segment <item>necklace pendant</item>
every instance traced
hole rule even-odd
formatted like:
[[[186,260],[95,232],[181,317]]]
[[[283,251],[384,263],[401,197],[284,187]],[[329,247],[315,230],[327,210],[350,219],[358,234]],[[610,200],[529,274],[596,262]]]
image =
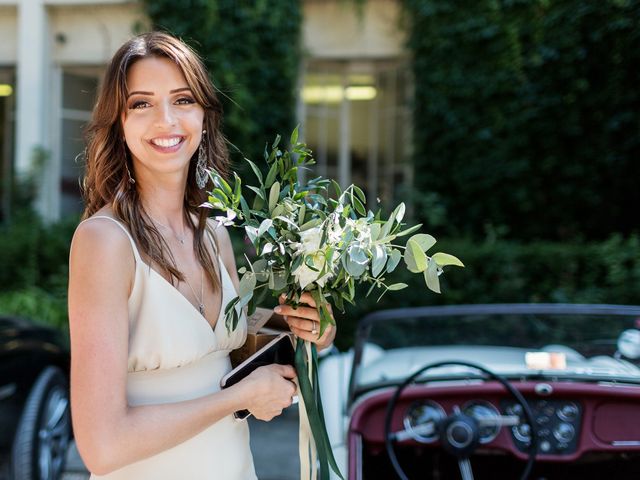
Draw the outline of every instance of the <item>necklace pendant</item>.
[[[180,244],[183,245],[184,245],[185,241],[185,239],[183,238],[177,238]]]
[[[205,309],[204,304],[200,303],[198,307],[200,314],[204,316]]]

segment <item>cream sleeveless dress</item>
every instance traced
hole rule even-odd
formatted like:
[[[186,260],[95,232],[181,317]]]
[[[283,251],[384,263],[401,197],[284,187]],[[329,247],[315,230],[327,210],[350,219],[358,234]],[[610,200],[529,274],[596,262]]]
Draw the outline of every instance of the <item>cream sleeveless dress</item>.
[[[96,215],[87,221],[104,217],[116,223],[125,233],[130,240],[136,264],[134,284],[128,301],[129,325],[128,369],[126,393],[129,405],[134,406],[177,402],[200,397],[220,390],[219,381],[231,368],[228,352],[241,346],[246,338],[246,318],[242,316],[237,328],[229,335],[224,322],[224,306],[236,296],[236,290],[223,263],[218,255],[218,261],[223,295],[221,313],[213,329],[207,321],[185,297],[159,274],[143,261],[129,232],[121,223],[110,217]],[[127,480],[251,480],[256,479],[249,441],[249,429],[246,421],[237,421],[231,415],[220,420],[192,438],[172,448],[124,467],[104,476],[91,475],[90,479]]]

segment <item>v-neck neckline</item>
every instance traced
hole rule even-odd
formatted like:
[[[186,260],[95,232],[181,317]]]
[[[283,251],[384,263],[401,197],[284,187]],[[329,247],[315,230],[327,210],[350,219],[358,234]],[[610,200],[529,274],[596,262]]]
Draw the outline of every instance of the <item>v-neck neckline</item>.
[[[210,330],[215,333],[221,317],[224,311],[224,306],[225,294],[223,286],[222,271],[223,266],[221,259],[217,256],[220,271],[219,280],[220,282],[221,300],[220,308],[214,325],[211,324],[205,316],[201,314],[199,310],[172,284],[162,275],[158,271],[153,268],[141,258],[138,261],[147,269],[155,274],[162,282],[188,305],[194,314],[207,324]]]

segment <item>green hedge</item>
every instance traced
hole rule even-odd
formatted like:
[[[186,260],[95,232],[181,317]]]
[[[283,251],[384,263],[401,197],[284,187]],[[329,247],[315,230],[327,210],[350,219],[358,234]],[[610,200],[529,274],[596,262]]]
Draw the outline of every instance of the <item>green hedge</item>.
[[[408,46],[413,55],[415,87],[414,132],[415,172],[427,171],[429,175],[416,175],[416,190],[436,194],[447,213],[447,237],[471,236],[481,239],[488,228],[498,228],[514,239],[605,239],[614,231],[628,235],[639,230],[634,205],[640,205],[640,190],[637,184],[640,173],[640,47],[640,0],[451,0],[403,0],[410,31]]]
[[[393,275],[393,281],[401,281],[411,285],[406,290],[386,294],[378,304],[375,292],[368,298],[362,297],[356,306],[349,306],[345,313],[336,312],[340,328],[340,335],[337,342],[340,348],[347,348],[352,341],[356,322],[368,312],[378,309],[426,305],[513,302],[553,302],[640,304],[640,237],[615,235],[602,242],[564,244],[549,242],[524,243],[504,240],[477,242],[470,240],[440,240],[433,249],[455,253],[466,265],[465,269],[449,268],[441,278],[443,293],[439,295],[428,292],[420,275],[412,275],[400,270]],[[0,309],[0,313],[18,314],[64,328],[67,324],[66,301],[69,244],[78,219],[73,219],[46,226],[34,215],[20,215],[11,226],[0,229]],[[238,230],[231,229],[238,266],[244,265],[244,244]]]
[[[78,219],[73,217],[51,225],[44,224],[37,215],[29,211],[19,210],[13,217],[11,223],[0,227],[0,307],[0,313],[22,316],[53,325],[64,329],[67,325],[67,308],[66,304],[68,277],[68,258],[71,239]]]

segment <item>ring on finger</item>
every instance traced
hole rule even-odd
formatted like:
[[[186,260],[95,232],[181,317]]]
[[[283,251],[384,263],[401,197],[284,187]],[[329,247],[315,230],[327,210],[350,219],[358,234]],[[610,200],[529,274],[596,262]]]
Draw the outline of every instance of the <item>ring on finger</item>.
[[[314,335],[318,333],[316,327],[316,322],[314,321],[312,321],[312,328],[311,333],[314,334]]]

